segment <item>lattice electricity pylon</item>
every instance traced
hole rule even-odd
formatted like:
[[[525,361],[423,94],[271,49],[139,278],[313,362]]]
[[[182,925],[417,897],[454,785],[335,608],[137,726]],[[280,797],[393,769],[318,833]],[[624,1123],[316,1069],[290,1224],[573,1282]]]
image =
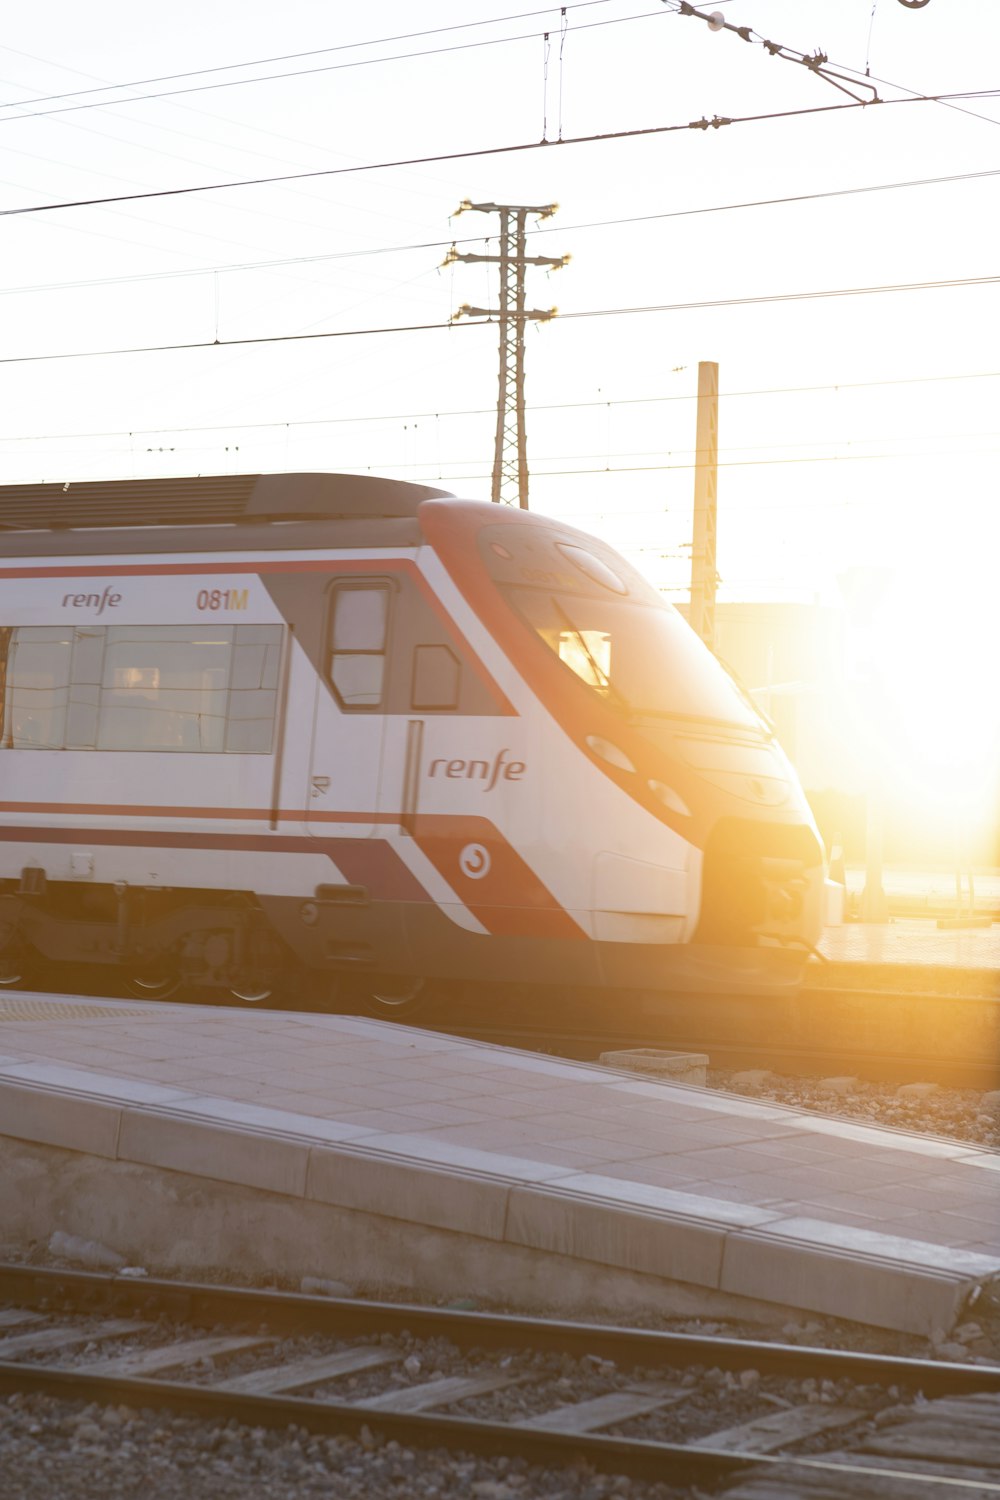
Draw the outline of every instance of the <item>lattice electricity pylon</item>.
[[[524,406],[524,329],[527,321],[546,321],[557,315],[557,309],[529,310],[525,308],[525,267],[540,264],[551,269],[561,269],[571,257],[526,256],[526,217],[536,214],[541,220],[556,212],[556,204],[537,207],[463,201],[456,212],[473,211],[500,213],[499,255],[460,253],[452,246],[443,264],[462,262],[488,262],[500,265],[500,311],[463,304],[454,316],[498,317],[500,333],[499,387],[491,501],[528,508],[528,476]]]

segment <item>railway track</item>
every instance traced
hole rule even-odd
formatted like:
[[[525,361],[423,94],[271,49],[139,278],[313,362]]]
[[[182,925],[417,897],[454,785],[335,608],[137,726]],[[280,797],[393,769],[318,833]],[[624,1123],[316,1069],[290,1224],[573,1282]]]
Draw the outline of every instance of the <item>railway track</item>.
[[[782,1046],[770,1041],[721,1041],[716,1037],[675,1035],[671,1032],[634,1030],[614,1032],[556,1030],[549,1026],[506,1025],[494,1026],[430,1020],[414,1023],[452,1035],[538,1052],[549,1052],[578,1061],[594,1061],[602,1052],[633,1049],[656,1049],[709,1054],[712,1067],[725,1071],[743,1068],[766,1068],[789,1076],[814,1077],[845,1074],[872,1081],[900,1083],[918,1079],[956,1088],[991,1089],[1000,1086],[1000,1057],[987,1056],[953,1061],[931,1053],[832,1048]]]
[[[605,1004],[574,1000],[548,1006],[539,1022],[539,1004],[515,996],[511,1004],[492,1004],[488,1020],[481,1008],[428,1006],[413,1024],[498,1044],[556,1053],[577,1060],[593,1060],[603,1051],[644,1048],[708,1053],[713,1067],[724,1070],[763,1066],[788,1075],[815,1076],[850,1074],[872,1081],[902,1083],[920,1079],[950,1087],[988,1089],[1000,1086],[1000,996],[969,996],[828,987],[824,986],[775,997],[731,995],[614,997]]]
[[[1000,1495],[1000,1366],[969,1365],[480,1313],[0,1264],[0,1391],[186,1414],[274,1429],[292,1425],[316,1435],[372,1435],[407,1446],[507,1458],[553,1467],[586,1465],[598,1472],[710,1489],[736,1500],[773,1500]]]

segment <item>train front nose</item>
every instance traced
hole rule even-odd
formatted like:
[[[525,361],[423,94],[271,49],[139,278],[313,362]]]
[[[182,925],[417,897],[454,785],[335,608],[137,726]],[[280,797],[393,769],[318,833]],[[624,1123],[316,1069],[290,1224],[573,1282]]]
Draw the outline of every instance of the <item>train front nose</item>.
[[[702,902],[695,942],[715,945],[750,947],[769,942],[815,945],[822,929],[823,854],[813,831],[806,825],[775,825],[732,818],[721,820],[710,838],[704,856]]]
[[[809,884],[808,873],[801,861],[762,858],[759,862],[760,867],[758,878],[764,888],[767,918],[781,923],[794,922],[803,916]]]

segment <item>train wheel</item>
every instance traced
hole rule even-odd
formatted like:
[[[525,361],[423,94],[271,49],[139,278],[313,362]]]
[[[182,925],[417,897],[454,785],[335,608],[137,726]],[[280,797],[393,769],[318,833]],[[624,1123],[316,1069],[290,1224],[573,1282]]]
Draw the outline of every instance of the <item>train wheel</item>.
[[[181,982],[180,975],[172,972],[153,968],[149,969],[137,969],[128,975],[124,986],[128,994],[136,998],[151,1000],[163,1000],[175,993]]]
[[[375,976],[366,982],[361,994],[363,1008],[367,1014],[379,1018],[397,1021],[403,1021],[417,1014],[429,998],[429,988],[423,978],[410,976]]]
[[[239,1003],[251,1005],[264,1004],[275,999],[275,990],[265,982],[255,983],[251,980],[246,980],[236,986],[231,987],[230,992],[231,997]]]

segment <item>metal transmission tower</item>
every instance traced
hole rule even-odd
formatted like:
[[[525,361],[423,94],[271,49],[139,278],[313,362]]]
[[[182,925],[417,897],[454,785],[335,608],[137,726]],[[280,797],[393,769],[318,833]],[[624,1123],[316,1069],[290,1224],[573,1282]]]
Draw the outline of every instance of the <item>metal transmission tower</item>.
[[[528,478],[524,402],[524,331],[527,320],[547,321],[556,315],[556,308],[527,310],[525,306],[525,268],[532,264],[559,270],[570,257],[526,256],[526,222],[529,215],[543,219],[553,215],[558,205],[532,206],[472,202],[464,199],[456,212],[473,211],[500,214],[499,255],[460,253],[452,246],[443,264],[483,262],[497,263],[500,267],[500,311],[463,304],[454,316],[498,317],[500,334],[499,389],[491,501],[528,508]]]

